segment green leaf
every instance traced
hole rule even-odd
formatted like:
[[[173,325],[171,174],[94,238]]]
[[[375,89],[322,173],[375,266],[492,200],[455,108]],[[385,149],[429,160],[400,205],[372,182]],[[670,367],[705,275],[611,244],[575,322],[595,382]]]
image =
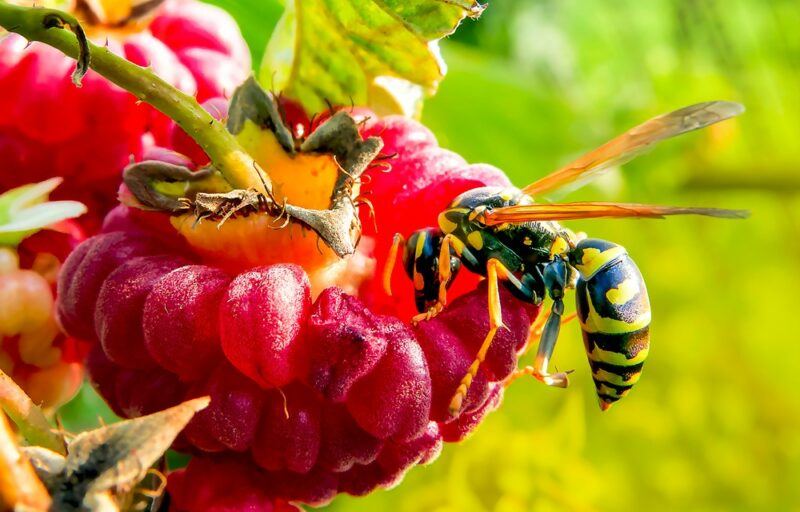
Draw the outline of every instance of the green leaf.
[[[82,203],[74,201],[63,201],[47,202],[49,194],[62,182],[62,178],[53,178],[40,183],[27,185],[10,190],[0,196],[0,245],[17,245],[25,238],[60,221],[80,216],[88,211]]]
[[[367,105],[381,114],[396,113],[417,114],[422,96],[433,95],[446,70],[438,49],[438,40],[452,33],[465,17],[478,17],[484,8],[481,4],[471,0],[289,0],[267,48],[260,75],[262,84],[301,102],[308,112],[321,112],[327,108],[327,102],[339,105]]]

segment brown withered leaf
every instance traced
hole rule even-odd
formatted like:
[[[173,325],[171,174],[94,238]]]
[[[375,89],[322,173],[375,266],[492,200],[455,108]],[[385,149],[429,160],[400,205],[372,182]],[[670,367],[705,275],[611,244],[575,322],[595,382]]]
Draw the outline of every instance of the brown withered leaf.
[[[151,415],[114,424],[80,434],[68,445],[68,453],[66,457],[44,448],[29,448],[25,450],[40,478],[45,484],[53,497],[53,510],[64,511],[98,511],[117,510],[112,496],[121,496],[132,490],[145,476],[150,468],[165,452],[179,433],[197,412],[208,405],[209,397],[201,397]]]

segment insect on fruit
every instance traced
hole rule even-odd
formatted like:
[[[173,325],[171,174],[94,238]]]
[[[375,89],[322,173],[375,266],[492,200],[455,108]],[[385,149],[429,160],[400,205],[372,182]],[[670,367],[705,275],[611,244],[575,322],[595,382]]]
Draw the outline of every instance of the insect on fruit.
[[[579,202],[555,204],[535,204],[532,197],[571,185],[575,186],[631,159],[657,142],[725,120],[744,112],[738,103],[714,101],[692,105],[647,121],[581,157],[565,167],[521,189],[484,187],[462,192],[438,218],[439,227],[418,230],[405,241],[401,234],[395,235],[384,272],[384,288],[391,295],[391,276],[401,245],[405,271],[414,283],[416,303],[419,314],[412,319],[415,323],[433,318],[447,305],[447,291],[462,265],[470,271],[487,277],[490,328],[474,361],[455,392],[450,405],[451,414],[458,412],[498,329],[503,326],[498,287],[500,279],[517,299],[540,305],[547,294],[554,302],[542,331],[534,364],[517,373],[531,375],[549,386],[567,387],[569,372],[550,373],[547,368],[559,334],[564,309],[563,298],[566,290],[575,289],[578,317],[601,409],[605,410],[627,393],[638,380],[649,349],[650,304],[642,275],[623,247],[608,241],[587,238],[561,226],[556,221],[606,217],[661,218],[668,215],[692,214],[726,218],[746,218],[749,212],[736,210],[599,202]]]

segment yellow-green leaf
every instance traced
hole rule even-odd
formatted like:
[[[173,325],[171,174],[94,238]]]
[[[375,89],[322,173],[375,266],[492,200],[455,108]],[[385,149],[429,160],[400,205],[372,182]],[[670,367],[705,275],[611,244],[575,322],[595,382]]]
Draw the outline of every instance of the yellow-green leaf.
[[[299,101],[310,112],[321,112],[327,108],[327,104],[346,105],[351,103],[370,106],[381,114],[394,113],[415,114],[422,97],[434,93],[446,70],[438,50],[438,40],[454,31],[463,18],[479,16],[484,7],[475,0],[288,0],[285,11],[268,45],[260,76],[263,85]]]
[[[62,182],[62,178],[53,178],[39,183],[26,185],[8,191],[0,195],[0,245],[16,246],[25,238],[40,230],[64,220],[78,217],[86,213],[87,209],[83,204],[75,201],[48,201],[49,194]]]

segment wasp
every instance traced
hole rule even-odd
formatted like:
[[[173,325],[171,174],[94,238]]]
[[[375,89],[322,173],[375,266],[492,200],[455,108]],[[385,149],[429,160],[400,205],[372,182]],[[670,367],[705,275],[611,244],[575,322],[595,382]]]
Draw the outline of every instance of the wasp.
[[[749,212],[738,210],[602,202],[534,203],[534,197],[569,187],[574,188],[603,173],[630,160],[658,142],[729,119],[745,111],[740,104],[720,100],[692,105],[648,120],[549,175],[521,189],[484,187],[461,193],[438,217],[438,226],[419,230],[406,239],[400,234],[395,235],[383,275],[384,289],[391,295],[391,278],[401,246],[404,270],[414,284],[417,314],[412,320],[415,324],[435,317],[447,306],[447,291],[462,266],[488,279],[489,330],[470,368],[456,390],[450,404],[451,415],[458,412],[498,330],[503,326],[498,286],[500,282],[518,299],[540,306],[547,295],[553,301],[543,325],[534,364],[516,373],[531,375],[548,386],[568,387],[568,372],[549,372],[549,366],[564,318],[564,297],[567,290],[575,290],[576,310],[601,410],[605,410],[627,394],[638,380],[649,351],[651,310],[645,282],[636,264],[621,245],[575,233],[558,222],[591,218],[662,218],[666,216],[690,214],[724,218],[746,218]]]

